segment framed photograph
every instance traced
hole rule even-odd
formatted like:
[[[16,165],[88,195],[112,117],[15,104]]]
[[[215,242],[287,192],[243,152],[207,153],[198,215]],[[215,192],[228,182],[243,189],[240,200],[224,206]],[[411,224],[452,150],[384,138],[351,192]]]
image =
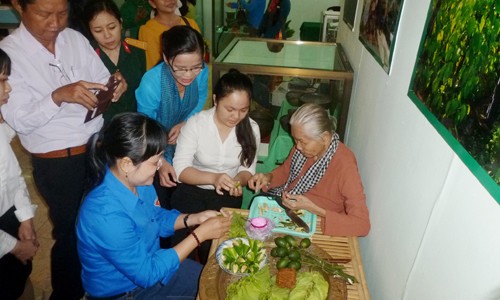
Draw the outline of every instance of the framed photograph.
[[[409,89],[409,96],[467,166],[494,198],[500,203],[500,46],[500,18],[498,0],[473,0],[467,1],[445,0],[432,0],[430,6],[426,27],[422,39]]]
[[[403,0],[359,0],[363,2],[363,11],[360,24],[360,31],[359,36],[360,40],[371,54],[372,54],[388,74],[390,70],[390,64],[395,43],[397,30],[401,9],[403,4]]]
[[[345,0],[344,4],[343,19],[350,29],[352,30],[354,29],[355,19],[357,7],[358,0]]]

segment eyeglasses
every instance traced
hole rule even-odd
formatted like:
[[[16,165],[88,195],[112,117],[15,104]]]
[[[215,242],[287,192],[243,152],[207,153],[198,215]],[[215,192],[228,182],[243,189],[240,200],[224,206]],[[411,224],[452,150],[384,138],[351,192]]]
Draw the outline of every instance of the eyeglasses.
[[[63,86],[64,85],[71,83],[71,79],[63,67],[61,63],[57,62],[58,63],[49,63],[49,66],[58,70],[61,75],[60,82]]]
[[[205,67],[204,62],[201,66],[190,68],[180,68],[174,69],[174,66],[169,63],[169,65],[173,73],[177,75],[182,76],[186,75],[190,72],[191,72],[196,75],[198,75]]]

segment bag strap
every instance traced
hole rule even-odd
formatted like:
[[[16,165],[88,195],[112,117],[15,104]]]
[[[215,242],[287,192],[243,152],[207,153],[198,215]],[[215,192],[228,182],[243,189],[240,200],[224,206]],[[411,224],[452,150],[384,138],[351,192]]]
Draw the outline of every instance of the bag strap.
[[[181,16],[182,19],[186,25],[186,26],[191,27],[192,27],[188,20],[188,19],[183,16]]]

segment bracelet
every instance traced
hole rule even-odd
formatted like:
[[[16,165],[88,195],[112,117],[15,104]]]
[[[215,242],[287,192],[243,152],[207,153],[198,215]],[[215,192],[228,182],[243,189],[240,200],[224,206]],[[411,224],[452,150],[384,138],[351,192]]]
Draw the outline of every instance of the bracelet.
[[[201,245],[199,238],[197,236],[194,231],[191,231],[190,233],[195,239],[198,245],[197,247],[200,247]]]
[[[183,219],[184,224],[185,228],[189,230],[190,232],[190,229],[187,223],[188,217],[189,219],[190,214],[187,214]]]

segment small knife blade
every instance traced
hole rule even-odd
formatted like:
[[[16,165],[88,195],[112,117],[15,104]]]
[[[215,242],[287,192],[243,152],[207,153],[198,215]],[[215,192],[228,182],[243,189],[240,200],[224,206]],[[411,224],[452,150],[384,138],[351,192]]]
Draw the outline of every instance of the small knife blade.
[[[285,209],[286,214],[287,214],[294,223],[300,227],[304,228],[305,232],[309,233],[310,231],[310,229],[306,222],[301,219],[296,213],[289,209]]]
[[[309,233],[310,229],[306,222],[301,219],[296,213],[289,208],[284,205],[283,201],[281,196],[268,193],[262,193],[266,196],[273,198],[278,204],[278,205],[284,209],[287,215],[291,220],[293,222],[298,226],[304,228],[305,232]]]

